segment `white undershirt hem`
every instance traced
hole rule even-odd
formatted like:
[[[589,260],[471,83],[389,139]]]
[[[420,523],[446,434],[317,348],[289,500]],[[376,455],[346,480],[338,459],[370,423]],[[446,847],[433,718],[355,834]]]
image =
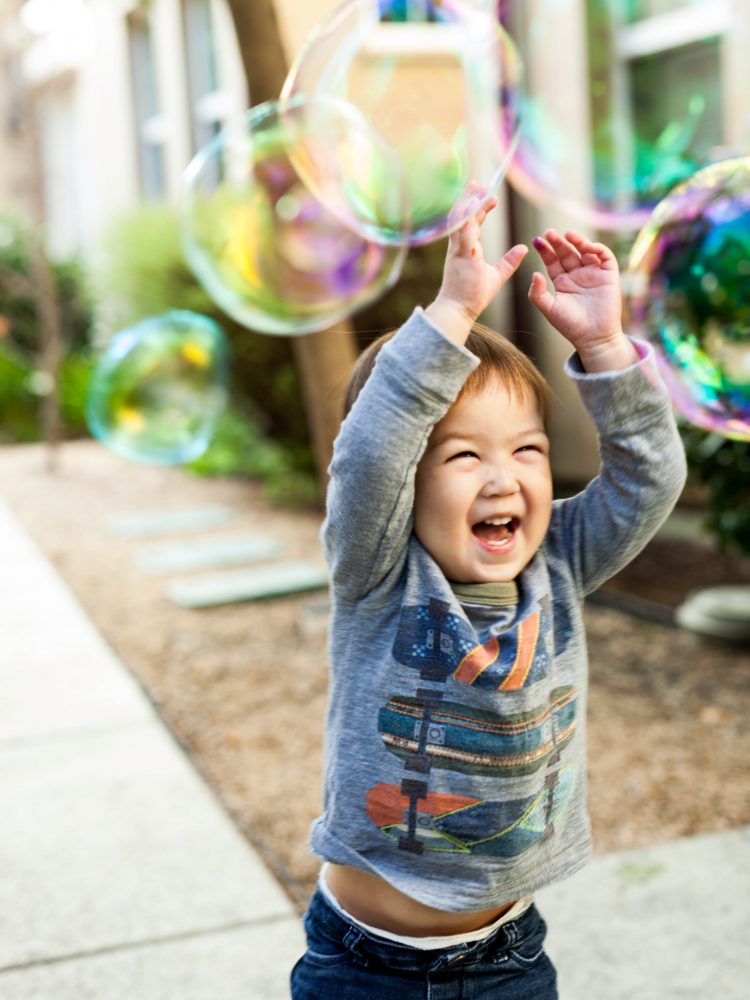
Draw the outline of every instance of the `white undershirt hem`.
[[[324,864],[319,875],[319,887],[325,899],[334,910],[346,920],[372,935],[419,950],[440,950],[462,944],[474,943],[488,938],[501,926],[522,916],[533,903],[532,897],[525,897],[516,901],[510,909],[491,924],[466,933],[426,937],[416,937],[400,935],[369,925],[354,917],[343,908],[329,887],[326,876],[326,864]]]

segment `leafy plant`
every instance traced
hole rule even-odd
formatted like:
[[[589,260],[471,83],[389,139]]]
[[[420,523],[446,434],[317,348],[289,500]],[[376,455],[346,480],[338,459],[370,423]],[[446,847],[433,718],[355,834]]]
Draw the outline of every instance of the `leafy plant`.
[[[0,420],[2,424],[1,439],[7,442],[38,440],[40,435],[39,404],[44,385],[38,369],[43,346],[33,254],[37,249],[41,254],[40,236],[21,215],[3,211],[0,215],[0,330]],[[66,433],[80,433],[85,430],[81,407],[73,406],[71,397],[72,387],[66,385],[67,378],[87,365],[84,360],[92,322],[92,306],[86,290],[83,271],[79,261],[47,261],[54,285],[60,317],[61,345],[64,357],[60,372],[61,392],[68,405],[63,404],[63,417]]]
[[[729,439],[685,425],[681,430],[692,481],[704,487],[707,495],[707,510],[706,527],[712,532],[722,550],[732,550],[744,555],[750,555],[750,443]]]
[[[320,498],[315,477],[300,470],[301,463],[288,448],[263,435],[257,423],[235,410],[227,410],[220,417],[210,445],[206,452],[190,464],[189,468],[198,474],[219,476],[238,475],[261,480],[268,498],[289,505],[298,505],[317,502]]]
[[[89,433],[86,418],[86,405],[89,383],[95,362],[89,351],[80,351],[68,355],[64,358],[61,366],[59,392],[60,406],[64,425],[68,434],[75,436],[85,436]]]
[[[41,335],[37,309],[32,261],[32,242],[41,238],[21,216],[8,212],[0,213],[0,310],[9,325],[9,337],[15,347],[29,357],[36,357],[41,347]],[[78,260],[49,261],[56,290],[60,313],[62,338],[67,351],[81,350],[87,344],[92,322],[92,304],[86,291],[83,268]]]
[[[289,339],[252,332],[229,318],[213,301],[199,284],[186,264],[181,248],[179,222],[173,210],[166,205],[143,208],[121,219],[110,231],[104,245],[104,263],[95,277],[95,286],[104,306],[99,339],[106,341],[114,332],[147,316],[160,314],[170,309],[190,310],[213,318],[225,332],[232,349],[232,396],[246,408],[251,404],[253,419],[257,420],[266,434],[293,449],[296,461],[302,461],[306,469],[313,469],[302,396]]]
[[[230,342],[232,379],[229,408],[218,424],[213,442],[206,453],[188,468],[205,475],[245,475],[262,479],[273,498],[300,502],[318,497],[301,389],[289,339],[251,332],[229,318],[204,291],[187,266],[181,248],[179,222],[173,210],[166,206],[144,207],[119,221],[110,231],[104,245],[103,263],[93,281],[103,305],[97,341],[104,342],[115,332],[150,315],[157,315],[172,309],[185,309],[209,316],[219,324]]]
[[[32,368],[5,344],[0,344],[0,443],[30,442],[39,439],[39,421],[37,400],[29,390],[29,381],[32,374]]]

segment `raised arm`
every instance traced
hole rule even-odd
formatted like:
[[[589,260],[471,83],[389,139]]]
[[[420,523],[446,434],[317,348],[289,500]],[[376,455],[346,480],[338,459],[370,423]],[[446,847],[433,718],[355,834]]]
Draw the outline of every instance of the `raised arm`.
[[[527,248],[514,246],[497,264],[486,263],[479,240],[481,226],[497,201],[493,198],[450,237],[441,286],[434,302],[424,310],[419,309],[381,350],[373,370],[343,424],[334,446],[323,538],[333,583],[340,599],[357,600],[396,579],[402,568],[411,531],[415,471],[434,424],[445,414],[478,361],[464,346],[473,322],[519,266]]]
[[[562,554],[574,571],[580,593],[588,593],[628,563],[647,543],[672,509],[683,487],[686,473],[685,458],[668,395],[657,371],[651,349],[627,338],[622,329],[620,279],[616,260],[610,249],[570,230],[562,237],[553,229],[533,241],[553,285],[550,292],[541,273],[534,274],[529,299],[578,352],[568,363],[568,373],[577,381],[584,403],[597,427],[602,467],[599,475],[576,497],[555,504],[547,542],[549,548]]]
[[[686,460],[668,394],[657,370],[651,347],[630,341],[638,360],[626,369],[592,374],[583,371],[576,357],[568,362],[568,373],[575,379],[585,405],[597,427],[601,465],[600,473],[575,497],[554,503],[548,543],[562,552],[573,570],[580,594],[588,594],[630,562],[651,539],[678,501],[686,479]]]

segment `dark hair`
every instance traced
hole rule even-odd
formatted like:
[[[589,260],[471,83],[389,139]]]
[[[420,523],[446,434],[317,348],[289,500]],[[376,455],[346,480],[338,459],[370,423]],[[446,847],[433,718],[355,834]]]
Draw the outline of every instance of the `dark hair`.
[[[522,394],[530,392],[538,404],[545,428],[548,424],[551,390],[544,377],[529,357],[505,337],[481,323],[474,323],[465,346],[472,353],[479,358],[480,364],[469,376],[462,388],[458,398],[465,393],[475,393],[481,391],[492,377],[497,377],[501,383]],[[344,399],[344,417],[349,412],[372,371],[381,348],[393,337],[396,331],[392,331],[382,335],[365,349],[359,356],[351,372]]]

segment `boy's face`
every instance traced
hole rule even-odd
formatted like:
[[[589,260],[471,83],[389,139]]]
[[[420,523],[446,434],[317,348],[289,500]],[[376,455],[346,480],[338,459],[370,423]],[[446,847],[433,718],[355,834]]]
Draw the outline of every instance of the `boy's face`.
[[[549,446],[538,404],[531,391],[520,395],[493,377],[480,392],[464,394],[434,427],[426,451],[417,467],[414,518],[415,535],[451,581],[473,583],[510,581],[516,578],[540,547],[549,525],[552,500],[552,481],[549,460]]]

